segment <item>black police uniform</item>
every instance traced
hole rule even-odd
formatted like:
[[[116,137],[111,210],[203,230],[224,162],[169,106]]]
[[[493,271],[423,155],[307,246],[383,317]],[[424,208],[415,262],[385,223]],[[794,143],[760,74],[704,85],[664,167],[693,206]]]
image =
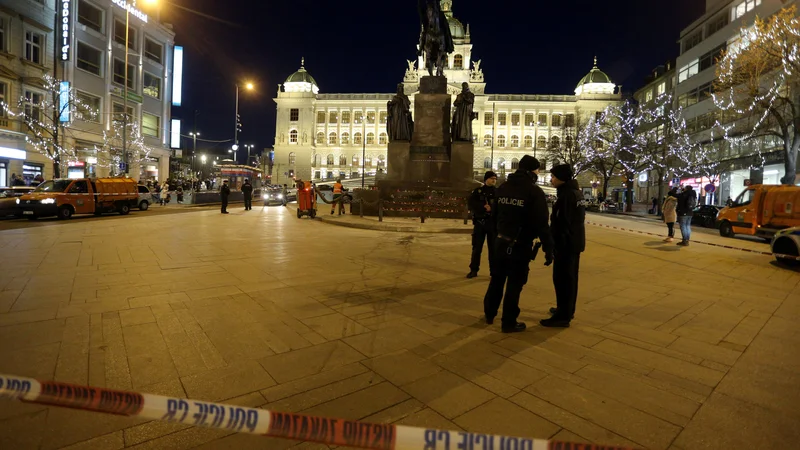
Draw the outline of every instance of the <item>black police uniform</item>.
[[[488,244],[488,249],[490,268],[491,269],[494,242],[496,233],[494,221],[494,214],[496,190],[494,186],[484,185],[473,190],[468,200],[469,208],[473,216],[472,250],[471,259],[469,268],[472,273],[477,273],[480,268],[482,250],[485,240]],[[485,205],[489,205],[491,209],[490,213],[486,211]]]
[[[572,179],[566,182],[557,188],[558,198],[553,207],[551,222],[551,230],[555,245],[553,276],[553,283],[556,291],[557,307],[553,319],[559,321],[569,322],[574,316],[578,291],[578,280],[580,255],[585,249],[585,200],[576,180]]]
[[[528,279],[529,264],[533,255],[533,241],[538,237],[546,254],[551,256],[553,245],[548,224],[548,209],[545,195],[541,188],[536,185],[534,176],[530,171],[519,170],[508,177],[508,181],[497,189],[496,216],[497,235],[490,283],[484,299],[484,310],[487,322],[491,324],[498,311],[502,299],[503,306],[502,325],[504,331],[512,331],[516,326],[520,311],[518,304],[521,292]],[[505,285],[505,299],[502,298]]]
[[[248,182],[244,183],[241,189],[244,197],[245,210],[252,210],[252,198],[253,188],[252,184],[248,181]]]
[[[221,213],[227,213],[228,199],[230,192],[230,188],[227,183],[223,183],[220,189],[221,201]]]

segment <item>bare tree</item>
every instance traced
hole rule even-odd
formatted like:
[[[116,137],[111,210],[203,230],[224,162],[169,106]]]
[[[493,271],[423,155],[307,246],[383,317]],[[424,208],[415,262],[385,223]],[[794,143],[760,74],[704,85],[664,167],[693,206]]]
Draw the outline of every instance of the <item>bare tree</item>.
[[[563,118],[562,125],[559,129],[561,138],[557,144],[551,143],[548,147],[546,154],[548,159],[554,164],[569,164],[573,169],[576,176],[590,168],[587,159],[587,148],[582,137],[585,129],[588,125],[588,120],[583,117],[579,109],[573,114],[568,114]]]

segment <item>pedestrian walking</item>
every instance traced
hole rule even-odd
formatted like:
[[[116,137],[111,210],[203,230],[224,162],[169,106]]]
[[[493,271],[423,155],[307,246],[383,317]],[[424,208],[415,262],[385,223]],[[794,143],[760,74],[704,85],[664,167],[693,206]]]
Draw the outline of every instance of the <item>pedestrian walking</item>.
[[[288,202],[288,186],[287,184],[283,184],[282,193],[282,206],[287,206]]]
[[[339,216],[344,212],[342,203],[343,191],[343,186],[340,179],[337,179],[333,186],[333,201],[331,205],[332,209],[331,210],[331,215],[333,215],[335,211],[337,204],[339,208]]]
[[[682,246],[688,246],[691,238],[691,222],[693,214],[693,211],[697,204],[697,194],[691,185],[687,185],[678,197],[677,208],[676,206],[677,217],[680,227],[682,239],[677,245]]]
[[[183,202],[184,192],[183,187],[179,185],[176,190],[177,202],[177,203],[182,204]]]
[[[243,192],[245,210],[252,210],[252,199],[253,187],[249,180],[250,179],[245,179],[243,184],[241,188],[242,194]]]
[[[465,278],[473,278],[477,277],[480,267],[482,251],[485,241],[488,248],[488,257],[491,271],[496,232],[494,212],[496,192],[497,174],[492,171],[487,171],[484,176],[484,185],[473,190],[468,199],[468,206],[472,216],[473,227],[472,240],[472,248],[470,264],[470,271]]]
[[[651,214],[657,214],[658,212],[658,201],[656,197],[653,197],[651,203],[652,205]]]
[[[668,193],[664,201],[662,208],[664,220],[668,228],[668,237],[663,242],[673,242],[674,234],[674,226],[677,219],[677,214],[676,209],[678,200],[677,195],[677,188],[672,188]]]
[[[526,154],[519,162],[519,169],[508,177],[507,181],[496,190],[496,226],[497,233],[492,263],[490,266],[491,278],[484,300],[484,310],[486,323],[491,325],[498,312],[502,300],[503,306],[502,325],[501,329],[503,333],[523,332],[526,328],[526,324],[517,321],[520,313],[519,300],[522,290],[528,279],[529,263],[535,256],[533,248],[534,240],[538,237],[545,252],[546,258],[545,265],[551,265],[553,258],[553,242],[548,225],[548,208],[545,195],[541,188],[536,185],[537,173],[540,167],[539,160]]]
[[[223,183],[220,189],[221,205],[221,214],[230,214],[227,212],[228,200],[230,193],[230,188],[228,184],[228,180],[223,180]]]
[[[541,320],[540,325],[547,327],[569,327],[575,313],[577,299],[580,256],[585,249],[585,201],[582,197],[580,188],[574,177],[574,172],[571,166],[567,164],[554,166],[551,170],[551,183],[557,190],[558,198],[553,207],[550,228],[555,243],[554,253],[553,282],[556,294],[557,306],[550,309],[551,318]]]

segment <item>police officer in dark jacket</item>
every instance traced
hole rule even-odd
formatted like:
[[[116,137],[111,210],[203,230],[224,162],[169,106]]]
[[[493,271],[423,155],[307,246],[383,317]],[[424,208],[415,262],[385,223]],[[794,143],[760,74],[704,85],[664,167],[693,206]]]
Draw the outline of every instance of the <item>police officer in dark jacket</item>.
[[[484,176],[484,185],[473,190],[468,200],[469,209],[473,217],[472,250],[470,266],[470,271],[466,277],[473,278],[477,276],[480,266],[482,250],[485,241],[487,242],[488,248],[490,267],[492,263],[494,240],[496,232],[494,224],[494,215],[497,174],[492,171],[487,171]]]
[[[551,169],[551,183],[557,190],[557,200],[553,207],[551,222],[551,230],[555,243],[555,261],[553,271],[553,281],[556,293],[557,307],[549,309],[553,317],[539,321],[541,325],[547,327],[568,327],[574,315],[578,290],[578,279],[580,255],[585,249],[585,200],[577,182],[574,178],[574,172],[570,165],[565,164],[556,166]]]
[[[252,199],[253,187],[249,180],[245,179],[241,189],[244,198],[245,210],[252,210]]]
[[[523,287],[527,282],[530,262],[535,256],[533,248],[535,238],[540,238],[546,257],[546,266],[552,262],[553,243],[548,224],[548,209],[545,194],[535,183],[540,164],[536,158],[526,154],[519,162],[519,169],[508,177],[508,181],[497,189],[496,210],[496,220],[497,234],[491,270],[491,280],[484,299],[484,308],[486,323],[491,325],[503,300],[502,331],[506,333],[519,332],[526,330],[526,324],[517,321],[520,313],[519,300]],[[505,298],[502,297],[505,286]]]
[[[228,202],[228,198],[230,194],[230,188],[228,184],[228,180],[224,180],[222,185],[220,189],[221,203],[221,214],[229,214],[227,211]]]

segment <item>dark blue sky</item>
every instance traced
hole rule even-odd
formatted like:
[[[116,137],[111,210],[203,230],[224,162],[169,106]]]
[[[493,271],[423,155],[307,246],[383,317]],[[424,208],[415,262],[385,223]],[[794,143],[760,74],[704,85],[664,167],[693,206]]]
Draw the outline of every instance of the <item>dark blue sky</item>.
[[[275,121],[275,96],[278,84],[299,67],[300,57],[305,56],[307,70],[315,77],[323,93],[348,92],[392,92],[406,69],[406,59],[414,58],[419,29],[415,0],[305,0],[283,1],[223,0],[173,0],[178,4],[230,23],[221,23],[163,4],[162,19],[174,23],[177,43],[186,49],[183,107],[174,110],[174,117],[184,119],[184,132],[191,130],[195,108],[199,113],[196,126],[202,137],[216,140],[233,139],[235,81],[253,80],[258,91],[239,95],[243,128],[239,144],[252,143],[261,148],[273,145]],[[591,69],[593,55],[599,57],[599,66],[627,91],[636,90],[654,67],[677,56],[679,31],[704,13],[704,0],[585,0],[561,1],[509,0],[454,0],[453,13],[465,24],[470,23],[474,58],[481,59],[489,93],[571,94],[581,77]],[[231,143],[217,145],[220,155]],[[198,149],[212,145],[198,143]]]

